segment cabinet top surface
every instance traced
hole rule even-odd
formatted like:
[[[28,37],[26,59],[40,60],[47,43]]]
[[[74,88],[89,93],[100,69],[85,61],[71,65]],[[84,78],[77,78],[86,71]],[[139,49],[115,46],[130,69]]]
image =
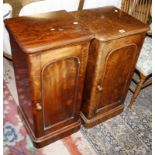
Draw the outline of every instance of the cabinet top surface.
[[[113,6],[107,6],[105,7],[98,8],[92,9],[83,10],[76,12],[72,12],[71,14],[78,19],[84,23],[90,30],[92,32],[95,34],[95,38],[101,41],[106,41],[119,38],[122,37],[138,33],[146,32],[149,29],[147,25],[143,23],[131,16],[117,8]]]
[[[93,36],[93,34],[86,29],[81,23],[68,13],[66,11],[62,10],[62,11],[51,12],[47,13],[37,14],[29,16],[23,16],[7,19],[6,18],[5,23],[6,27],[10,33],[14,38],[18,44],[23,50],[26,53],[32,53],[43,50],[54,48],[83,41],[90,40]]]

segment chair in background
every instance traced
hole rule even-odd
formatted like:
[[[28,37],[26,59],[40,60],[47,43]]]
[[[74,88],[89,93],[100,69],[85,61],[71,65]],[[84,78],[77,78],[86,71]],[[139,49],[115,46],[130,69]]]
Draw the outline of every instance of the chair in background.
[[[9,35],[5,27],[4,22],[3,25],[3,54],[6,58],[11,59],[12,59],[11,55],[11,51],[10,42]],[[3,6],[3,20],[7,18],[11,18],[12,16],[12,6],[10,4],[6,3],[4,3]]]
[[[144,23],[148,23],[150,18],[148,17],[150,17],[150,13],[152,5],[152,0],[122,0],[121,9],[134,17],[138,19]]]
[[[105,6],[112,5],[118,8],[121,8],[121,0],[80,0],[80,2],[78,10],[86,9],[93,8],[101,7]]]
[[[152,38],[147,36],[146,36],[139,58],[136,65],[135,72],[138,73],[140,79],[137,82],[136,77],[135,79],[133,75],[133,80],[136,84],[136,86],[135,91],[131,90],[133,94],[132,96],[129,104],[128,107],[131,108],[137,97],[141,89],[144,88],[152,83],[152,81],[150,77],[152,76]],[[122,0],[122,2],[121,9],[126,12],[143,22],[143,23],[150,24],[150,30],[147,34],[152,35],[152,29],[151,31],[152,25],[151,26],[152,9],[152,0]]]
[[[22,9],[20,11],[19,16],[31,15],[33,14],[42,13],[54,11],[63,10],[70,11],[74,11],[78,10],[79,2],[81,0],[69,0],[69,3],[68,0],[41,0],[42,1],[33,2],[26,5],[22,7]]]
[[[131,108],[137,97],[141,89],[145,88],[146,87],[152,83],[151,77],[152,75],[152,38],[147,36],[144,41],[143,47],[142,47],[140,55],[136,64],[136,68],[135,72],[137,72],[139,76],[139,80],[133,76],[133,80],[136,85],[135,91],[133,91],[130,87],[130,91],[131,90],[133,94],[132,96],[129,104],[128,107]]]

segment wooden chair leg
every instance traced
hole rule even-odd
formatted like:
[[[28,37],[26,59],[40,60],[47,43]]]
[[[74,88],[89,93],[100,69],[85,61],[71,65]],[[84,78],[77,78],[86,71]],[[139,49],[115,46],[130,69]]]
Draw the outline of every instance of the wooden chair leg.
[[[132,97],[128,106],[128,108],[131,108],[133,104],[135,101],[135,100],[139,93],[147,77],[142,74],[140,74],[140,80],[136,87],[135,91],[133,93]]]

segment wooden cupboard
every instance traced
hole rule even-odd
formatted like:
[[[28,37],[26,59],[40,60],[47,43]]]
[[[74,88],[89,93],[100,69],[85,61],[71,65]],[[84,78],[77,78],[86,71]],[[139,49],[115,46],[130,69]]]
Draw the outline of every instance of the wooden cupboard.
[[[29,133],[36,147],[41,147],[54,141],[64,137],[76,131],[80,128],[80,117],[79,117],[84,78],[88,52],[89,43],[93,36],[92,34],[73,17],[65,11],[58,11],[56,12],[39,14],[30,16],[23,16],[5,20],[6,26],[9,32],[13,59],[13,63],[19,100],[19,111],[22,117],[27,130]]]
[[[88,60],[87,65],[85,81],[83,97],[81,109],[81,117],[85,126],[87,127],[91,127],[107,119],[115,116],[123,111],[124,107],[124,103],[135,66],[138,57],[142,46],[146,31],[148,30],[148,26],[147,26],[136,19],[115,7],[110,6],[98,8],[85,10],[76,12],[72,12],[71,14],[85,24],[88,28],[95,36],[90,45]]]

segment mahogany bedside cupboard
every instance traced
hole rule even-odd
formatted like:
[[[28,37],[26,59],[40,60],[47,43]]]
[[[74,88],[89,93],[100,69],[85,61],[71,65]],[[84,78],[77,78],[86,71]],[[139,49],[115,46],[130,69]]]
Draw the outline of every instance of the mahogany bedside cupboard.
[[[76,19],[64,10],[55,12],[46,13],[29,16],[23,16],[5,20],[5,23],[10,35],[11,47],[12,49],[13,63],[19,100],[19,110],[28,131],[36,147],[41,147],[54,141],[64,137],[76,131],[80,128],[80,109],[83,86],[88,53],[89,44],[93,36],[89,31],[82,26],[80,24]]]
[[[147,26],[141,22],[122,11],[112,6],[109,6],[100,8],[84,10],[77,12],[70,13],[86,25],[89,29],[89,30],[95,34],[95,39],[91,42],[88,59],[85,82],[84,88],[83,101],[81,109],[81,117],[85,126],[87,127],[91,127],[118,114],[122,112],[124,108],[124,101],[126,97],[132,75],[134,71],[136,62],[140,52],[142,46],[146,31],[148,30],[148,26]]]

